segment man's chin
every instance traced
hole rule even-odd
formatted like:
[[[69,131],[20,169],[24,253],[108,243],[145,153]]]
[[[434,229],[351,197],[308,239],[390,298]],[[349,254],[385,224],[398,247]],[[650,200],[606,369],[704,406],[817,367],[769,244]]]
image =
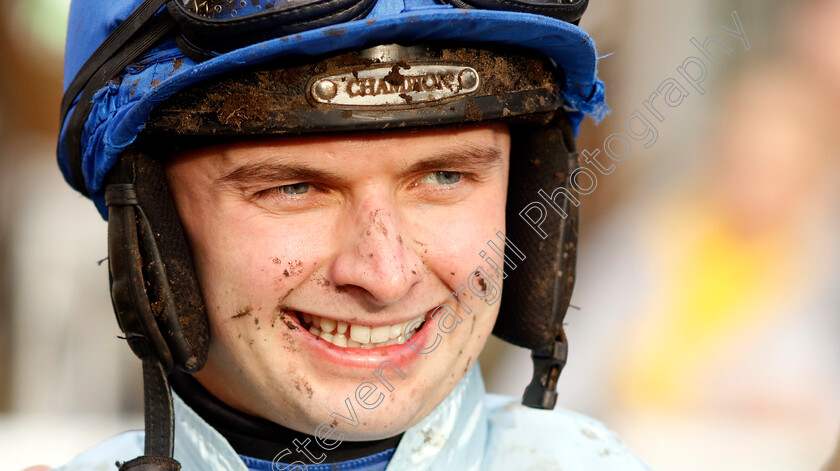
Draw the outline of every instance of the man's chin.
[[[420,419],[429,413],[411,404],[395,403],[381,406],[374,410],[361,410],[352,398],[355,412],[348,412],[347,404],[342,402],[323,403],[315,409],[313,415],[296,423],[281,419],[274,422],[302,433],[318,436],[324,433],[325,427],[333,430],[330,440],[353,441],[367,441],[378,440],[392,437],[404,432],[420,421]]]
[[[356,427],[338,421],[337,432],[343,433],[345,441],[368,441],[386,439],[401,434],[417,423],[418,411],[412,410],[397,405],[392,408],[381,408],[384,410],[370,411],[363,419],[360,415],[360,424]],[[336,424],[332,420],[330,423]]]

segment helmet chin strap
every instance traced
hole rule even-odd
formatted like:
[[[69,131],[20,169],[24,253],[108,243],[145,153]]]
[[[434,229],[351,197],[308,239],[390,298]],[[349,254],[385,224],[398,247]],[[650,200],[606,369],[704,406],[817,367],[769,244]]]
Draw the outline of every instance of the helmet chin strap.
[[[531,355],[534,368],[533,378],[525,390],[523,397],[522,404],[529,407],[544,409],[553,409],[556,403],[557,397],[556,386],[561,372],[566,363],[568,350],[568,345],[563,334],[562,340],[556,340],[552,347],[541,350],[533,350]]]
[[[150,228],[138,200],[133,183],[119,183],[109,185],[106,191],[106,200],[109,207],[109,260],[112,289],[112,298],[119,322],[125,333],[131,350],[141,359],[143,368],[145,423],[145,455],[119,465],[120,471],[180,471],[180,463],[172,458],[174,447],[174,414],[171,392],[161,358],[165,359],[168,368],[172,367],[172,358],[164,340],[157,330],[156,322],[145,293],[139,232],[149,234]]]
[[[160,362],[151,354],[142,357],[144,387],[145,423],[145,446],[144,455],[124,463],[119,467],[119,471],[179,471],[181,467],[180,463],[172,457],[174,448],[174,414],[171,390],[164,370]],[[142,339],[135,338],[128,341],[146,342]]]

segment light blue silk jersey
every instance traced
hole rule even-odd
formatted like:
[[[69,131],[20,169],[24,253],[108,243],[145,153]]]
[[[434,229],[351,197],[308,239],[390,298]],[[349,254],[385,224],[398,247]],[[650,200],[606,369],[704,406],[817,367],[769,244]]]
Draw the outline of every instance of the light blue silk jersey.
[[[645,471],[649,469],[642,461],[630,452],[614,433],[594,419],[566,410],[545,411],[523,407],[517,398],[486,394],[478,365],[476,363],[443,402],[429,415],[406,432],[390,459],[386,456],[391,450],[377,454],[382,456],[368,463],[371,467],[354,467],[341,469],[388,471],[454,471],[484,470],[548,471]],[[280,471],[284,466],[264,468],[265,461],[240,457],[222,436],[175,395],[175,457],[182,465],[183,471]],[[144,431],[138,430],[121,433],[89,449],[55,471],[115,471],[114,461],[127,461],[143,454]],[[308,465],[307,471],[323,469]]]

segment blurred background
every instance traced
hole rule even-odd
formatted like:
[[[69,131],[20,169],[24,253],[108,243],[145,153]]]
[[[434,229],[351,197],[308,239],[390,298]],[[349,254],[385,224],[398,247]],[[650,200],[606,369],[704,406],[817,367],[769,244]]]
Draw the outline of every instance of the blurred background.
[[[607,176],[587,164],[598,175],[597,190],[581,199],[581,233],[577,284],[567,322],[571,358],[560,380],[558,407],[576,410],[605,422],[655,470],[816,470],[828,462],[840,434],[840,136],[840,0],[724,0],[603,0],[592,3],[581,25],[596,39],[602,59],[599,68],[613,113],[598,125],[586,121],[577,144],[613,170]],[[0,468],[13,470],[34,464],[60,465],[78,452],[124,429],[142,427],[141,366],[121,339],[108,299],[106,257],[106,226],[89,202],[69,189],[56,169],[55,154],[68,0],[12,0],[0,21]],[[519,396],[530,378],[529,353],[493,339],[481,358],[489,391]],[[639,119],[627,130],[626,120],[638,110],[657,137],[649,147],[632,138],[626,158],[615,162],[606,157],[605,141],[612,133],[642,133]],[[706,78],[696,87],[676,70],[693,57],[706,67]],[[736,38],[735,10],[745,39]]]

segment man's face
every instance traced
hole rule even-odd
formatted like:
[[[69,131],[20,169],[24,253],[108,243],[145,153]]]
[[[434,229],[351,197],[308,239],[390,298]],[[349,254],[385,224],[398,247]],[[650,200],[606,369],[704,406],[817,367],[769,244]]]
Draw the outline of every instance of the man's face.
[[[394,436],[420,421],[446,397],[477,357],[493,327],[500,302],[487,303],[467,290],[459,297],[470,313],[450,296],[483,262],[479,254],[504,226],[510,142],[508,129],[500,124],[476,127],[364,134],[265,139],[203,148],[179,155],[167,165],[167,175],[191,248],[210,323],[211,341],[207,365],[194,376],[211,393],[234,408],[311,435],[323,421],[336,424],[347,440],[367,440]],[[405,342],[405,323],[424,315],[427,321],[411,338],[417,347],[434,348],[429,354],[418,354]],[[450,334],[440,331],[439,318],[429,319],[434,309],[443,304],[450,306],[449,321],[464,319]],[[391,369],[383,368],[384,383],[373,374],[384,361],[391,361],[406,375],[404,380]],[[330,416],[333,411],[349,418],[355,413],[360,424],[354,427]],[[492,270],[487,270],[493,285],[502,283]]]

